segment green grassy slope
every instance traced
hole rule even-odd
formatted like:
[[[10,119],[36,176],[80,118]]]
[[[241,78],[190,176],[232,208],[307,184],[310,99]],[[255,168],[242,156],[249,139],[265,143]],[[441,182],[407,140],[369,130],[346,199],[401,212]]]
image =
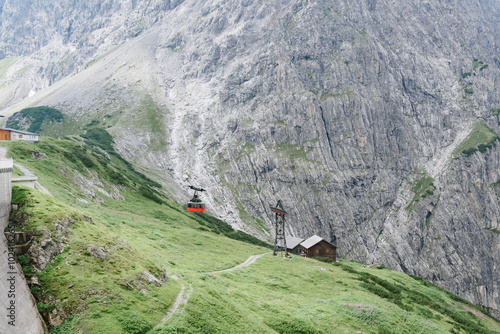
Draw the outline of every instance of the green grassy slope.
[[[496,145],[496,141],[500,139],[499,135],[492,129],[483,121],[481,121],[475,124],[471,132],[463,142],[453,151],[453,155],[458,156],[462,154],[468,156],[478,151],[482,153],[486,152],[487,149],[492,147],[492,146]]]
[[[39,176],[40,181],[55,197],[25,188],[14,188],[14,201],[22,206],[12,217],[41,242],[51,236],[56,240],[63,222],[70,222],[63,252],[52,259],[52,263],[37,275],[41,286],[31,286],[45,316],[55,308],[58,317],[52,317],[51,333],[386,333],[500,333],[500,324],[470,304],[425,281],[386,269],[366,268],[361,264],[348,261],[332,264],[299,257],[288,259],[264,255],[251,265],[233,271],[214,273],[242,263],[251,255],[270,253],[270,249],[253,243],[254,239],[234,231],[213,217],[188,213],[179,205],[162,196],[153,182],[137,173],[118,156],[77,139],[62,141],[46,138],[34,145],[16,142],[9,143],[9,152],[22,164]],[[156,328],[173,304],[182,286],[193,289],[186,306],[181,306],[166,323]],[[158,278],[167,277],[162,286],[150,285],[140,277],[145,270]],[[48,155],[43,159],[30,159],[30,153],[33,149]],[[91,255],[95,249],[102,249],[108,255],[103,259]],[[26,273],[32,271],[30,259],[21,258]]]

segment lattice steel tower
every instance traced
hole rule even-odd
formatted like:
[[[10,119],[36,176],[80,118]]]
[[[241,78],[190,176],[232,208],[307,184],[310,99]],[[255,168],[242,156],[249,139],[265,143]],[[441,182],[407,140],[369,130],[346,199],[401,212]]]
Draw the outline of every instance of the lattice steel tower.
[[[285,235],[285,216],[286,212],[283,207],[282,201],[278,200],[276,207],[271,206],[271,210],[275,213],[275,241],[273,255],[276,256],[277,249],[279,251],[285,250],[285,257],[289,256],[288,254]]]

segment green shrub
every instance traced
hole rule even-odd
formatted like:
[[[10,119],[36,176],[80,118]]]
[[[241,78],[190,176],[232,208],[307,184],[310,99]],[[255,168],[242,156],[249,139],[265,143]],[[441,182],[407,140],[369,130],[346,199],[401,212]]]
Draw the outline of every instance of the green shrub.
[[[77,156],[70,152],[67,152],[63,154],[63,157],[72,163],[76,165],[79,165],[80,160],[77,157]]]
[[[362,287],[371,292],[377,295],[382,298],[389,299],[392,295],[390,292],[374,283],[370,283],[362,282],[361,285]]]
[[[28,265],[29,262],[28,257],[27,255],[19,255],[17,258],[19,264],[21,264],[21,266],[25,266]]]
[[[138,190],[139,193],[143,196],[154,201],[155,202],[159,204],[163,204],[165,202],[160,198],[159,198],[155,192],[147,187],[148,186],[141,185]]]
[[[339,263],[332,259],[327,257],[313,257],[313,259],[323,262],[331,264],[335,266],[340,266],[340,263]]]
[[[141,315],[133,311],[125,311],[122,315],[118,317],[118,319],[123,329],[126,333],[133,334],[142,334],[146,333],[154,326],[150,323]]]
[[[147,184],[153,187],[160,188],[162,187],[162,185],[148,178],[148,177],[141,173],[136,171],[130,163],[128,163],[128,167],[137,175],[144,181],[146,181]],[[120,155],[120,159],[122,159],[121,157]]]
[[[151,332],[154,334],[174,334],[178,333],[177,327],[172,325],[167,325],[163,327],[156,328]]]
[[[393,302],[399,307],[404,310],[408,312],[413,312],[414,310],[415,309],[411,306],[403,303],[401,299],[402,298],[397,298],[399,299],[390,300]]]
[[[84,141],[90,145],[99,147],[105,151],[109,153],[115,153],[113,146],[112,146],[114,142],[112,137],[105,129],[101,128],[92,128],[86,132],[86,134],[80,136],[87,140]]]
[[[95,166],[95,164],[93,160],[86,154],[82,154],[81,152],[77,152],[76,155],[80,160],[83,164],[85,166],[88,168],[91,168]]]
[[[393,284],[387,281],[376,276],[372,275],[368,273],[363,272],[357,274],[359,275],[358,279],[366,283],[371,283],[373,282],[381,286],[392,293],[393,294],[399,294],[405,289],[403,286],[399,285]]]
[[[284,320],[278,321],[271,323],[267,323],[267,325],[278,333],[283,334],[315,334],[320,333],[308,323],[302,320],[295,318],[290,318]]]
[[[125,185],[127,181],[124,175],[131,181],[139,185],[146,187],[151,187],[162,188],[162,185],[150,179],[143,174],[135,170],[132,164],[126,160],[119,154],[113,148],[114,141],[111,135],[104,128],[94,128],[87,130],[86,134],[80,136],[85,139],[85,143],[91,148],[94,153],[94,155],[101,165],[108,173],[113,183]],[[103,150],[113,157],[117,159],[127,167],[121,171],[115,172],[107,166],[109,158],[103,157],[99,149]],[[142,195],[155,201],[159,200],[157,194],[153,196],[146,190],[147,195]]]
[[[31,286],[30,288],[30,292],[35,293],[33,292],[37,292],[41,290],[40,287],[36,286]]]
[[[85,128],[89,128],[91,127],[99,124],[99,121],[97,120],[92,120],[91,122],[86,125],[85,124]]]
[[[107,174],[110,176],[111,180],[114,184],[125,185],[127,184],[127,180],[123,174],[115,171],[111,171],[111,172]]]
[[[418,312],[423,316],[428,319],[430,319],[434,318],[433,312],[428,309],[429,308],[417,307]]]
[[[68,334],[73,333],[72,327],[71,325],[71,321],[73,317],[72,315],[69,320],[64,321],[61,325],[57,326],[53,326],[49,328],[49,333],[52,334]]]
[[[342,268],[342,269],[347,272],[354,274],[358,274],[360,273],[353,268],[349,266],[345,265],[340,267]]]
[[[23,265],[22,270],[24,274],[29,274],[33,273],[33,267],[29,266],[24,266]]]
[[[441,311],[442,307],[431,299],[431,298],[417,291],[413,290],[407,290],[406,293],[408,298],[409,298],[415,303],[413,304],[421,305],[425,305],[437,311]]]
[[[386,327],[382,325],[381,324],[378,328],[378,334],[393,334],[393,332],[389,329]]]
[[[56,307],[55,305],[51,304],[44,304],[40,302],[38,303],[37,304],[37,308],[39,311],[52,312]]]
[[[478,68],[482,67],[483,65],[484,67],[484,62],[479,60],[480,59],[474,58],[473,61],[472,66],[474,71]]]

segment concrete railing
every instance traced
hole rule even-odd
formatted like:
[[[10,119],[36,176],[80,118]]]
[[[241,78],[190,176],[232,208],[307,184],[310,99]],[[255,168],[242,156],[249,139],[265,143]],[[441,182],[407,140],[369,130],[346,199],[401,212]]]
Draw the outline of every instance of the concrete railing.
[[[6,228],[8,224],[8,219],[10,214],[11,200],[12,196],[11,189],[11,174],[13,167],[13,159],[1,159],[0,162],[0,227],[2,230]]]
[[[22,185],[35,189],[35,183],[38,179],[38,177],[31,175],[32,176],[27,176],[13,177],[11,180],[12,185]]]

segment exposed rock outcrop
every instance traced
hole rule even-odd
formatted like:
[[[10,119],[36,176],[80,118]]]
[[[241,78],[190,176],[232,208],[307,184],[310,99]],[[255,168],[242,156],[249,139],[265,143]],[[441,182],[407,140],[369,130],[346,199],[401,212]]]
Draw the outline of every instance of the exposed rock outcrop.
[[[152,284],[158,287],[162,286],[165,284],[162,282],[157,278],[153,275],[147,271],[143,271],[142,273],[138,275],[138,277],[139,279],[144,281],[149,284]]]
[[[51,260],[62,252],[68,243],[69,232],[70,226],[76,222],[74,218],[65,218],[53,223],[54,231],[46,230],[42,231],[43,235],[33,239],[32,244],[28,251],[28,255],[33,267],[37,271],[41,271],[45,269]]]
[[[112,256],[112,253],[108,252],[105,247],[95,247],[95,246],[91,244],[87,249],[90,255],[101,259],[104,260],[105,260],[109,257],[107,256]]]
[[[44,159],[46,158],[46,154],[44,153],[42,153],[36,150],[30,152],[30,158],[33,159]]]

